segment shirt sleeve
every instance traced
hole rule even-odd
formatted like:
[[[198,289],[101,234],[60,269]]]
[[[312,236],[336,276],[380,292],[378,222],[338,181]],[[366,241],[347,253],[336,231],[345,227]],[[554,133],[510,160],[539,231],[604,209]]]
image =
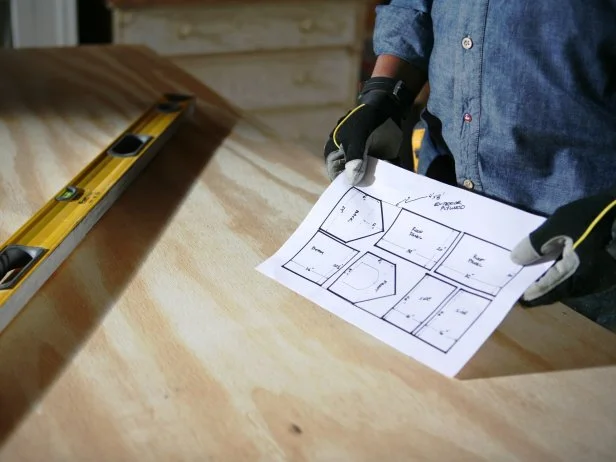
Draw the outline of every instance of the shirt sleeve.
[[[392,0],[386,5],[380,5],[376,7],[376,17],[373,38],[373,46],[375,55],[388,54],[396,56],[427,72],[428,63],[433,44],[432,24],[430,14],[432,0]]]

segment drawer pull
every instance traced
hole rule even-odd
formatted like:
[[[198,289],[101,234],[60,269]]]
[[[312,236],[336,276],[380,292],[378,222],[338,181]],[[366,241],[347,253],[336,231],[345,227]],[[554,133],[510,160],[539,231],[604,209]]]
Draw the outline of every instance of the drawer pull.
[[[186,24],[186,23],[179,26],[177,36],[178,34],[178,38],[183,39],[185,39],[189,37],[193,32],[193,26],[190,24]]]
[[[184,23],[177,26],[177,37],[181,40],[185,40],[190,38],[197,39],[202,39],[214,43],[222,43],[226,37],[232,34],[240,27],[233,24],[221,24],[216,28],[204,29],[189,23]]]
[[[315,29],[315,25],[314,20],[310,18],[305,18],[307,19],[302,20],[299,25],[299,30],[304,33],[306,33],[313,32]]]
[[[318,83],[316,79],[311,75],[310,71],[305,71],[295,75],[292,77],[292,81],[295,85],[300,86],[304,86]]]
[[[340,31],[344,31],[344,23],[337,21],[330,20],[324,21],[316,21],[312,18],[305,18],[299,22],[298,27],[299,31],[304,34],[321,32],[322,33],[339,35]]]

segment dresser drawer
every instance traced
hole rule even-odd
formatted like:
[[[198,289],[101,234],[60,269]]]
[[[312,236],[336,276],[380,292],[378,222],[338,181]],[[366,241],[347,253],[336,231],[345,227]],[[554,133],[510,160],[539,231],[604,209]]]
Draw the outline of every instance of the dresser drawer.
[[[166,6],[114,11],[114,42],[121,44],[143,44],[164,55],[203,54],[252,51],[259,50],[290,49],[329,46],[359,46],[360,33],[366,13],[366,3],[360,0],[343,0],[323,2],[270,2],[261,4],[230,2],[226,5],[215,4]]]
[[[349,110],[348,106],[341,105],[310,108],[267,111],[255,111],[249,113],[266,125],[282,139],[300,144],[309,148],[315,155],[321,155],[328,136],[333,129],[337,121]]]
[[[313,51],[262,53],[248,55],[183,57],[169,58],[177,65],[191,74],[221,95],[242,109],[249,110],[306,105],[316,105],[337,103],[348,104],[355,98],[359,76],[359,57],[344,49],[333,49]]]

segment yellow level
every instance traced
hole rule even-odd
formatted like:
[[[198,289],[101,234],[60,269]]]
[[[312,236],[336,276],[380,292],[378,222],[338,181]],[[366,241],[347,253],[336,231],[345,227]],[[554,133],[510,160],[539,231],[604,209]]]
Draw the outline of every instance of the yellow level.
[[[82,240],[89,231],[141,171],[147,165],[177,128],[183,118],[191,114],[195,104],[193,96],[169,94],[158,100],[87,166],[79,173],[3,244],[0,250],[0,333],[15,318],[26,304]]]

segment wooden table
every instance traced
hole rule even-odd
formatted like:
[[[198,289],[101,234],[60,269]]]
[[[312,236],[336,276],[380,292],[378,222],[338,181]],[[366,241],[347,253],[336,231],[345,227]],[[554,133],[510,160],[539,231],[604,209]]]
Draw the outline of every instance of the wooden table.
[[[327,184],[320,158],[278,140],[191,77],[146,49],[125,47],[0,51],[2,101],[0,115],[0,241],[5,239],[164,91],[189,91],[200,98],[194,120],[183,127],[0,338],[0,461],[4,461],[335,460],[370,461],[391,460],[612,461],[616,445],[616,336],[560,305],[526,311],[516,308],[464,371],[464,380],[449,380],[400,354],[257,272],[254,267],[277,250],[302,220]]]

